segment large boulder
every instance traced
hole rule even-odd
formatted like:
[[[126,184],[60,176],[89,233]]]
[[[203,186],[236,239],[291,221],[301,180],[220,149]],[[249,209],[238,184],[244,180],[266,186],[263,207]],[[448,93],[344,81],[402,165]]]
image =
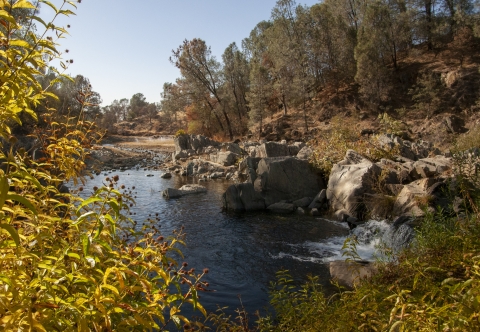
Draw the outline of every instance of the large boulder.
[[[221,147],[222,151],[228,152],[226,151],[232,152],[236,154],[241,155],[243,152],[239,145],[236,143],[223,143]]]
[[[296,199],[293,203],[296,207],[300,207],[305,208],[309,206],[312,202],[313,201],[313,197],[304,197],[304,198],[297,200]]]
[[[465,121],[461,118],[455,115],[452,115],[445,117],[444,122],[447,132],[454,134],[464,133],[465,132],[469,130],[465,128]]]
[[[278,157],[289,156],[290,152],[288,146],[285,144],[274,142],[266,142],[255,148],[255,157],[264,158],[269,158]]]
[[[372,185],[374,179],[377,178],[381,171],[379,166],[352,150],[348,150],[344,160],[334,165],[331,171],[326,194],[333,212],[343,210],[349,215],[361,219],[364,217],[364,198],[367,193],[373,194]]]
[[[421,217],[425,215],[425,211],[433,211],[432,205],[435,205],[435,200],[440,196],[443,183],[434,178],[427,178],[418,180],[403,186],[403,188],[398,195],[393,208],[393,216],[400,216]]]
[[[220,145],[220,143],[213,140],[207,137],[200,135],[192,135],[182,134],[184,135],[179,135],[174,138],[175,152],[178,153],[183,150],[192,150],[196,153],[202,153],[207,147],[211,146],[215,147]]]
[[[238,154],[228,151],[226,152],[220,152],[217,154],[212,154],[210,155],[210,159],[214,162],[224,166],[229,166],[234,165],[236,161],[239,156]]]
[[[260,161],[257,168],[257,177],[254,183],[255,190],[261,191],[267,206],[283,200],[292,201],[300,199],[304,197],[315,197],[320,190],[324,188],[324,184],[321,178],[314,173],[310,167],[308,161],[304,160],[300,160],[292,157],[285,157],[281,158],[265,158]]]
[[[177,160],[181,159],[189,157],[188,156],[188,155],[186,151],[187,150],[180,150],[182,151],[174,152],[173,155],[173,160]]]
[[[452,165],[452,159],[441,155],[438,155],[432,158],[424,158],[417,161],[413,164],[413,169],[410,175],[417,179],[421,178],[436,177],[447,171],[451,169]]]
[[[253,184],[257,176],[256,171],[258,167],[258,163],[260,162],[261,158],[257,158],[247,157],[240,162],[238,171],[242,174],[247,176],[247,181],[252,183]]]
[[[175,152],[178,153],[183,150],[186,150],[190,148],[190,136],[185,134],[181,134],[183,135],[179,135],[174,138]]]
[[[263,198],[260,192],[255,191],[252,183],[244,183],[240,184],[232,185],[226,189],[226,191],[223,195],[224,208],[238,212],[248,211],[263,210],[265,209],[265,203]]]
[[[303,146],[300,150],[297,155],[297,158],[302,159],[308,160],[313,153],[313,149],[311,147],[307,146]]]

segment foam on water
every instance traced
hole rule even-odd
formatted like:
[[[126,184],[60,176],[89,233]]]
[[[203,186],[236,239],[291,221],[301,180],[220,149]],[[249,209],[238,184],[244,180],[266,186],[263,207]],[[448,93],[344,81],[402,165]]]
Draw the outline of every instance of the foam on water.
[[[269,255],[274,259],[292,259],[301,262],[319,263],[323,263],[323,259],[319,257],[308,256],[293,254],[289,253],[281,252],[276,255]]]
[[[272,255],[272,258],[279,259],[289,258],[305,262],[323,263],[332,261],[346,259],[342,256],[343,252],[342,248],[346,239],[349,236],[356,236],[358,241],[356,248],[358,255],[364,260],[372,260],[376,257],[381,255],[378,250],[379,245],[386,240],[385,237],[390,238],[395,238],[393,229],[391,225],[384,221],[378,221],[372,220],[359,226],[350,232],[348,236],[336,236],[317,242],[307,241],[300,245],[289,245],[296,248],[300,251],[306,251],[306,254],[299,255],[295,254],[282,252],[277,255]],[[337,224],[343,227],[348,227],[346,223],[341,223],[334,221],[328,220],[329,222]]]

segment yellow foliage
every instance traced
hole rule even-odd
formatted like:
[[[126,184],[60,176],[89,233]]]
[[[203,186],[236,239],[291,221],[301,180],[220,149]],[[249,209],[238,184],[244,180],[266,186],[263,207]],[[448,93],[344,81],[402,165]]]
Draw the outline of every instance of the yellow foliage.
[[[84,170],[87,149],[102,136],[91,122],[83,121],[83,117],[62,119],[56,115],[54,110],[44,116],[45,125],[34,131],[43,157],[35,160],[25,151],[4,148],[4,142],[16,143],[10,127],[14,122],[21,124],[20,113],[25,112],[36,118],[35,108],[47,97],[56,97],[38,83],[47,65],[46,60],[60,57],[53,41],[20,26],[12,14],[14,8],[36,8],[29,0],[1,1],[0,52],[0,171],[0,331],[128,331],[163,330],[171,321],[178,326],[188,321],[181,313],[181,307],[187,303],[205,314],[205,310],[198,301],[197,291],[204,290],[203,273],[197,274],[174,261],[170,252],[179,253],[177,245],[183,243],[181,232],[170,238],[165,238],[150,224],[146,223],[140,234],[136,231],[133,223],[127,216],[134,199],[121,192],[118,176],[107,180],[107,187],[98,188],[87,200],[59,189],[68,181],[79,181]],[[39,0],[55,9],[56,16],[73,14],[67,7],[74,5],[66,0],[58,10],[49,1]],[[45,30],[54,30],[60,38],[66,30],[46,22]],[[88,104],[89,91],[82,91],[83,108]],[[43,25],[39,18],[30,17]],[[180,283],[186,283],[188,287],[180,287]],[[189,323],[192,327],[201,325]]]

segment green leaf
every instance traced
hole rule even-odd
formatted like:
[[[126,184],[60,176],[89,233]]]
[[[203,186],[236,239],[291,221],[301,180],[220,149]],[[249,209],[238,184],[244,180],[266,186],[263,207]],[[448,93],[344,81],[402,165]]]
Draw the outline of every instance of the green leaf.
[[[8,200],[12,200],[18,202],[22,204],[26,207],[33,213],[36,215],[37,215],[37,213],[36,209],[30,201],[24,197],[19,195],[13,194],[9,194],[7,197]]]
[[[80,216],[72,225],[77,225],[79,224],[88,217],[92,215],[96,215],[98,214],[94,211],[90,211],[88,212],[87,212]]]
[[[118,217],[120,213],[120,209],[117,201],[115,200],[110,200],[106,203],[108,203],[114,211],[117,217]]]
[[[90,241],[89,237],[85,234],[82,234],[81,236],[82,246],[83,252],[85,257],[89,255],[88,254],[90,246]]]
[[[4,229],[10,234],[14,241],[17,247],[20,246],[20,239],[18,233],[14,227],[8,224],[4,224],[0,223],[0,228],[2,228]]]
[[[47,25],[44,20],[37,16],[29,16],[29,18],[39,22],[46,28],[47,28]]]
[[[78,214],[79,212],[83,207],[95,202],[102,201],[102,199],[98,197],[92,197],[82,202],[77,209],[76,213]]]
[[[50,2],[46,0],[39,0],[39,2],[43,3],[51,7],[55,12],[56,13],[58,13],[58,9]]]
[[[96,239],[95,242],[99,244],[109,252],[113,251],[112,250],[112,249],[109,244],[105,241],[101,239]]]
[[[2,176],[1,178],[0,176],[0,211],[3,206],[5,202],[6,198],[8,194],[9,186],[8,180],[6,176]]]
[[[101,285],[102,290],[104,288],[108,289],[114,293],[118,296],[121,294],[119,293],[118,289],[111,285],[107,284],[102,284],[104,285]]]
[[[7,284],[11,287],[13,287],[13,283],[12,283],[11,279],[4,275],[1,275],[0,273],[0,281],[2,281]]]
[[[74,253],[67,253],[68,256],[72,258],[79,259],[80,259],[80,256],[78,254]]]
[[[75,15],[76,15],[73,11],[66,9],[68,10],[61,10],[60,9],[59,14],[62,14],[66,16]]]

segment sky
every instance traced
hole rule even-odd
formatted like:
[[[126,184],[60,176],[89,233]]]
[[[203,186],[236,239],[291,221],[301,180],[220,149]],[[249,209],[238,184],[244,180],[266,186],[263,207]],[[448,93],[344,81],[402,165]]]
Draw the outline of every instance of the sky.
[[[94,91],[99,92],[103,100],[103,106],[109,105],[114,99],[129,98],[136,93],[143,93],[148,102],[159,102],[163,84],[167,82],[175,82],[181,73],[168,61],[173,49],[177,49],[185,39],[202,38],[210,47],[214,56],[221,61],[221,55],[230,43],[235,42],[241,48],[241,42],[260,21],[269,19],[276,0],[132,0],[82,0],[75,11],[77,15],[55,21],[58,26],[70,25],[69,34],[66,39],[61,39],[59,50],[70,50],[62,55],[65,60],[70,59],[75,60],[68,68],[67,73],[74,76],[80,74],[89,79]],[[44,3],[41,8],[40,15],[44,20],[51,19],[53,12]],[[320,1],[317,0],[297,0],[297,4],[310,6]],[[58,8],[63,4],[63,0],[49,0]]]

